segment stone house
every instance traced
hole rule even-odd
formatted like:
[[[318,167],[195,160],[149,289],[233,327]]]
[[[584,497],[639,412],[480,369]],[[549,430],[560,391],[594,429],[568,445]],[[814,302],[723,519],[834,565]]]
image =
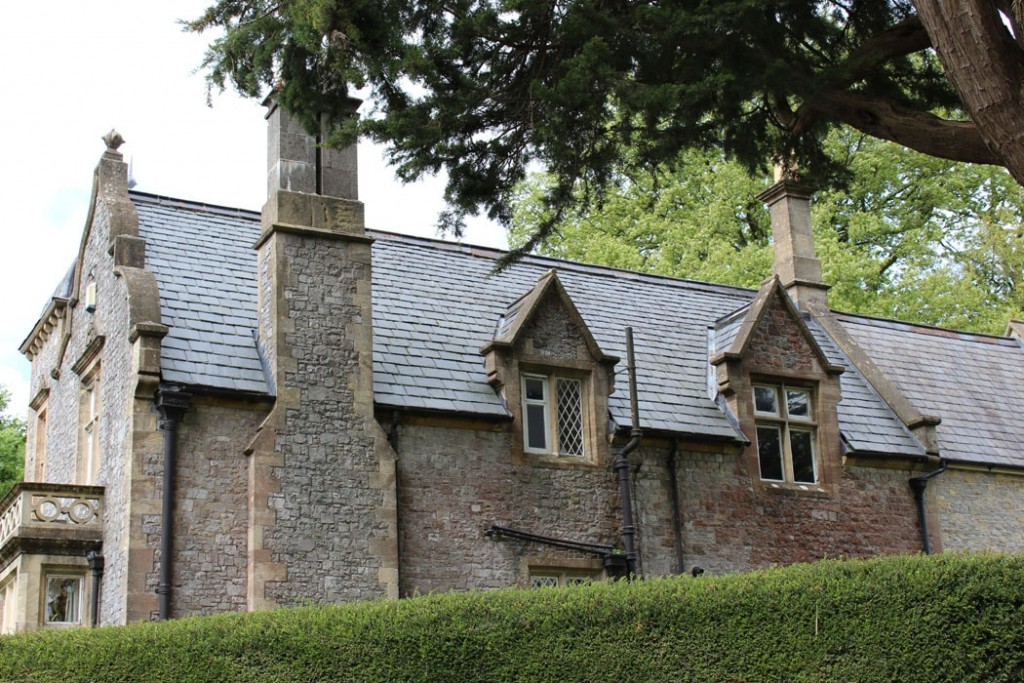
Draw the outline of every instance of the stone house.
[[[133,192],[113,133],[99,163],[78,258],[21,347],[33,366],[26,479],[0,502],[0,599],[4,631],[130,622],[197,614],[514,585],[559,585],[635,573],[725,572],[821,558],[960,549],[1024,550],[1024,423],[1024,323],[1012,322],[1006,338],[962,333],[832,312],[811,241],[808,192],[785,180],[761,195],[771,207],[777,254],[775,272],[757,292],[530,256],[497,275],[495,250],[366,230],[357,191],[355,150],[323,151],[281,109],[270,109],[267,203],[261,214]],[[636,409],[631,409],[628,346],[634,350]]]

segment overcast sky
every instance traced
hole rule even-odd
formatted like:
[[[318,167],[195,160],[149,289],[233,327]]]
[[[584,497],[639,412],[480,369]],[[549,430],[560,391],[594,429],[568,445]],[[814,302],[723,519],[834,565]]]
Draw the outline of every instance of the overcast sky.
[[[13,414],[27,414],[29,363],[18,351],[60,279],[75,258],[87,214],[93,170],[103,150],[102,135],[115,127],[127,141],[120,150],[130,162],[138,190],[214,204],[258,210],[265,200],[265,125],[262,106],[229,93],[215,94],[209,108],[202,74],[193,73],[203,57],[207,37],[183,33],[175,20],[198,16],[208,3],[204,0],[166,2],[99,0],[54,0],[8,3],[0,29],[0,50],[7,84],[0,112],[0,128],[5,136],[0,163],[1,230],[0,275],[0,383],[13,392]],[[436,180],[405,187],[395,182],[377,147],[360,145],[360,198],[365,202],[367,227],[432,236],[441,202],[442,183]],[[465,238],[466,242],[505,247],[504,233],[496,226],[476,220]]]

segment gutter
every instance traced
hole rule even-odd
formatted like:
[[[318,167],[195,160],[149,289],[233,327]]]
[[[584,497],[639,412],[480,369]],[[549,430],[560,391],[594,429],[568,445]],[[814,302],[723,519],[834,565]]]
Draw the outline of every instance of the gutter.
[[[177,386],[160,384],[155,395],[155,405],[161,416],[159,427],[163,434],[163,452],[164,458],[162,500],[159,583],[156,591],[159,597],[159,621],[170,619],[172,565],[172,553],[174,498],[174,475],[177,452],[177,432],[178,426],[188,409],[191,395]]]

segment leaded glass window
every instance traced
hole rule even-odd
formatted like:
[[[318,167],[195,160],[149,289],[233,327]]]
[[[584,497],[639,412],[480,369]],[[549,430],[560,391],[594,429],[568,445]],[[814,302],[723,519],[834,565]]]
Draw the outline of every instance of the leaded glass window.
[[[584,385],[581,379],[539,374],[523,374],[522,379],[522,409],[524,446],[526,451],[569,457],[580,457],[585,456]]]

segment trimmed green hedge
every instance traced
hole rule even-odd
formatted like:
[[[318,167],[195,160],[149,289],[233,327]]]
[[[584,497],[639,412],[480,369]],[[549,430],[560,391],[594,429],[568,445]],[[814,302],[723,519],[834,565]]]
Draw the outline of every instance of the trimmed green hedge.
[[[1024,555],[943,555],[883,558],[866,561],[831,561],[722,577],[683,577],[555,589],[455,593],[404,600],[207,617],[125,627],[36,633],[0,638],[0,681],[64,682],[144,682],[443,681],[553,681],[678,682],[691,681],[1024,681]]]

